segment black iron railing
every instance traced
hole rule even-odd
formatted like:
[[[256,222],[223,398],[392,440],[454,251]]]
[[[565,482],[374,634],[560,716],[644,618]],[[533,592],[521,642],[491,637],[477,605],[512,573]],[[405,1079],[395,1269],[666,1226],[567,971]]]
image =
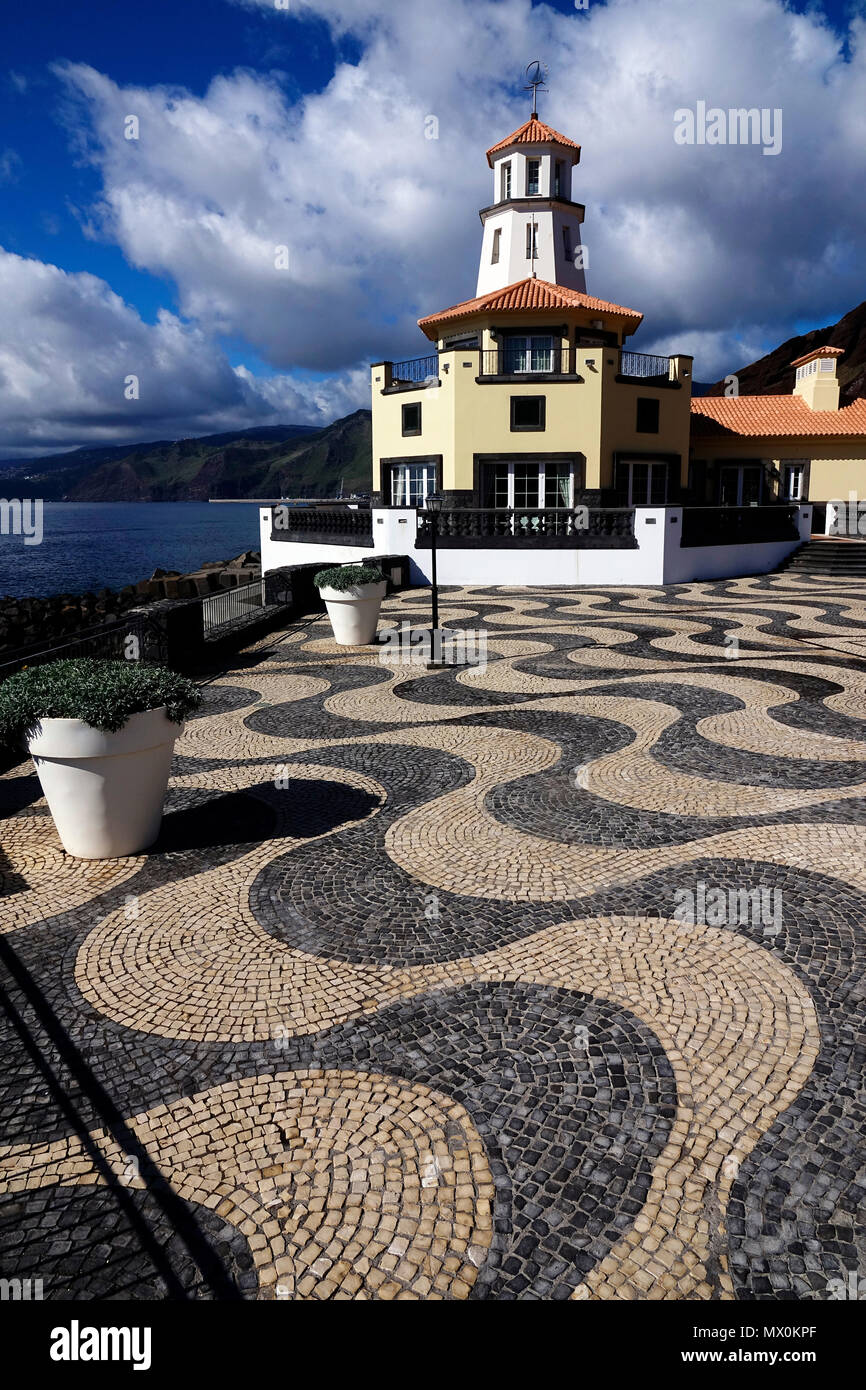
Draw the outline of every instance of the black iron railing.
[[[640,379],[647,379],[658,377],[670,380],[671,372],[671,358],[667,356],[662,356],[622,350],[620,354],[620,362],[619,371],[620,375]]]
[[[261,609],[264,605],[264,581],[260,579],[250,584],[235,587],[205,598],[202,603],[202,616],[204,635],[207,636],[215,629],[250,617],[254,610]]]
[[[799,540],[800,536],[797,520],[798,511],[795,506],[778,505],[746,507],[687,507],[683,509],[681,546],[688,547]]]
[[[570,374],[574,372],[573,358],[571,348],[552,348],[548,349],[486,349],[481,351],[481,374],[487,376],[530,376],[542,374]]]
[[[466,508],[446,510],[436,513],[421,510],[418,514],[417,540],[420,546],[431,544],[434,525],[437,545],[454,548],[486,546],[547,545],[580,548],[619,548],[636,546],[633,508],[595,509],[577,507],[573,510],[562,508],[525,509],[491,508]]]
[[[23,648],[14,651],[0,652],[0,681],[21,668],[45,664],[60,659],[97,658],[158,664],[166,660],[164,634],[146,612],[132,611],[127,614],[100,626],[80,630],[47,646]]]
[[[365,545],[372,544],[372,521],[370,508],[290,508],[280,504],[272,509],[271,539],[277,541],[319,541],[325,543],[336,543]]]
[[[423,384],[428,380],[432,382],[438,380],[438,354],[392,363],[390,375],[392,385],[411,383]]]

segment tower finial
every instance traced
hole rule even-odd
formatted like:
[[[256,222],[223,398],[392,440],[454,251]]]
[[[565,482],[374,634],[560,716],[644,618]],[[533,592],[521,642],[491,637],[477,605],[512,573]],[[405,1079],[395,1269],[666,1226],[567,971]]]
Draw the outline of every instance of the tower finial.
[[[545,84],[548,73],[548,67],[539,60],[534,60],[526,67],[524,75],[527,80],[523,90],[533,90],[531,118],[537,118],[538,113],[537,93],[539,89],[548,90]]]

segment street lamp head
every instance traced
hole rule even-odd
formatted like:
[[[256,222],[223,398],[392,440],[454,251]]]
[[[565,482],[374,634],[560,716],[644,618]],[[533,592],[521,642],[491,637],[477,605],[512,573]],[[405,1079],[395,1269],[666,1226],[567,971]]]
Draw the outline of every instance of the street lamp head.
[[[426,509],[435,513],[441,512],[444,499],[442,494],[438,492],[433,492],[428,494],[425,500],[425,505]]]

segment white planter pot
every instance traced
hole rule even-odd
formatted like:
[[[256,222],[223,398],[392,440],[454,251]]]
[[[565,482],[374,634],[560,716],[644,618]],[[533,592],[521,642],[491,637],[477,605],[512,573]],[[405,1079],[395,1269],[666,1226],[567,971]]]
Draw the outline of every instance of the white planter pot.
[[[183,731],[183,725],[171,722],[162,707],[132,715],[120,730],[105,733],[73,718],[45,718],[27,744],[64,849],[72,856],[93,859],[120,857],[135,854],[152,844],[158,835],[175,741]]]
[[[386,580],[357,585],[343,592],[327,587],[320,588],[319,592],[326,605],[335,640],[338,644],[355,646],[371,644],[376,634],[380,607],[387,588]]]

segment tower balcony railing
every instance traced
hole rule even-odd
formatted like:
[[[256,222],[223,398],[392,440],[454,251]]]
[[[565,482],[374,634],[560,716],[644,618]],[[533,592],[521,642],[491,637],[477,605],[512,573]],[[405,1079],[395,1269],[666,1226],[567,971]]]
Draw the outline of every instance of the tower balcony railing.
[[[530,377],[534,375],[569,375],[575,373],[575,363],[573,350],[569,348],[551,348],[537,349],[513,349],[507,348],[485,349],[480,352],[481,374],[485,376],[509,376]]]
[[[506,346],[491,348],[465,348],[461,350],[468,357],[471,353],[478,362],[478,373],[481,378],[528,379],[540,377],[579,377],[578,350],[572,346],[557,346],[534,348]],[[624,381],[659,385],[679,382],[678,358],[637,352],[618,348],[617,378]],[[439,353],[395,362],[383,362],[384,376],[383,388],[386,393],[420,389],[441,384]],[[579,342],[578,347],[588,346]]]
[[[620,353],[619,376],[642,380],[649,382],[654,378],[668,380],[673,379],[672,357],[641,353],[621,349]]]
[[[393,387],[417,386],[438,383],[439,364],[438,353],[425,356],[387,364],[390,368],[388,384]]]

